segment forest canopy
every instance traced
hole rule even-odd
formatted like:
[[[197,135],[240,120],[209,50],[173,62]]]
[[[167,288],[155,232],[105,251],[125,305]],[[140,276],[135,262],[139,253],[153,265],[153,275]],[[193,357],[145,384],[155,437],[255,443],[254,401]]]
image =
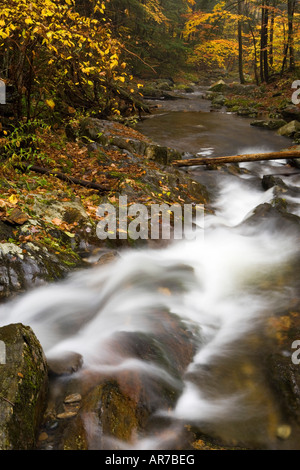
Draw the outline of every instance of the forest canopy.
[[[3,0],[0,15],[0,78],[11,88],[12,114],[18,119],[24,118],[28,120],[67,113],[69,108],[91,110],[100,116],[117,115],[123,112],[124,103],[134,110],[140,91],[139,79],[154,77],[173,77],[183,70],[196,74],[218,68],[227,73],[237,72],[241,82],[254,80],[258,83],[267,82],[275,75],[282,75],[288,71],[295,72],[300,48],[299,6],[297,0],[207,0]]]

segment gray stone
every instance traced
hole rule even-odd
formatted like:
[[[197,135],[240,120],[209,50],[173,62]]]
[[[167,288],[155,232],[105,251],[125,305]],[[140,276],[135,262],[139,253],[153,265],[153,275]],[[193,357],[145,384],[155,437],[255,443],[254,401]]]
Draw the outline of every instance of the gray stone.
[[[64,375],[69,375],[75,372],[81,368],[83,363],[83,357],[78,353],[70,351],[66,351],[62,357],[54,358],[48,358],[48,364],[50,373],[57,376]]]
[[[161,146],[155,144],[152,144],[148,145],[145,151],[145,156],[151,160],[153,160],[164,165],[169,165],[170,162],[174,160],[178,160],[182,158],[182,154],[178,151],[171,149],[167,147]]]
[[[46,361],[42,348],[31,328],[20,324],[12,324],[0,328],[0,340],[5,346],[5,361],[0,362],[1,381],[0,386],[0,450],[30,450],[34,448],[45,405],[48,385],[48,373]]]

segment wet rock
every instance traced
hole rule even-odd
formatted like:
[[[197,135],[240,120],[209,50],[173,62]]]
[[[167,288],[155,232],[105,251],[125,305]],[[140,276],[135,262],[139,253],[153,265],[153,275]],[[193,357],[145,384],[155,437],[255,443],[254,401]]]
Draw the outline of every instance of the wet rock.
[[[285,233],[298,236],[300,224],[300,218],[297,216],[287,211],[287,204],[285,200],[280,197],[275,197],[271,204],[267,203],[261,204],[255,208],[252,214],[243,224],[251,226],[260,226],[269,230],[273,230],[281,234],[285,234]]]
[[[262,179],[262,185],[263,189],[267,190],[271,188],[272,187],[276,186],[280,188],[285,190],[287,188],[286,184],[282,181],[282,179],[278,177],[274,177],[273,175],[264,175]]]
[[[241,116],[256,117],[258,113],[256,109],[247,107],[243,107],[238,109],[237,114]]]
[[[300,143],[300,132],[296,132],[293,137],[293,143],[298,144]]]
[[[80,402],[82,400],[82,396],[78,393],[74,393],[70,395],[69,395],[64,399],[64,403],[69,404]]]
[[[260,127],[265,128],[271,130],[277,130],[281,128],[287,124],[287,122],[281,119],[270,119],[266,120],[257,120],[250,122],[251,126]]]
[[[0,365],[1,380],[0,387],[0,450],[29,450],[34,448],[37,438],[37,434],[45,404],[48,384],[47,365],[43,351],[39,342],[31,329],[21,324],[13,324],[0,328],[0,340],[5,344],[6,356]]]
[[[285,125],[277,130],[278,135],[284,136],[287,137],[293,137],[295,133],[300,131],[300,122],[294,120]]]
[[[83,359],[81,355],[77,353],[73,352],[66,352],[61,356],[57,358],[47,358],[48,365],[50,374],[58,376],[65,375],[69,375],[77,371],[81,368],[83,363]]]
[[[299,121],[300,119],[300,110],[298,106],[294,105],[289,105],[281,111],[282,116],[285,118]]]
[[[59,419],[68,419],[72,418],[77,415],[77,411],[65,411],[65,412],[58,414],[57,417]]]
[[[73,269],[77,267],[83,267],[84,263],[74,254],[73,256],[69,253],[57,252],[57,249],[51,250],[37,243],[29,242],[19,245],[13,242],[0,243],[0,301],[19,292],[24,292],[30,288],[39,286],[49,282],[58,280],[63,278]]]
[[[168,165],[174,160],[178,160],[182,158],[182,154],[178,151],[171,149],[170,148],[154,144],[152,145],[148,145],[145,151],[145,156],[151,160],[153,160],[164,165]]]
[[[156,325],[156,334],[152,334],[128,332],[121,332],[109,339],[105,347],[112,350],[112,356],[118,354],[125,360],[132,360],[146,364],[154,371],[150,374],[143,368],[126,369],[117,371],[112,377],[108,378],[100,373],[94,374],[89,378],[87,373],[84,377],[85,384],[89,384],[87,392],[81,391],[82,399],[77,414],[65,429],[59,445],[59,449],[77,450],[108,449],[113,445],[114,450],[124,443],[128,443],[154,424],[156,411],[174,406],[183,386],[182,377],[196,350],[195,332],[186,327],[178,318],[165,312],[161,312],[159,325],[155,322],[156,314],[152,320]]]
[[[295,158],[297,159],[289,159],[288,161],[289,165],[290,165],[296,168],[300,169],[300,158]]]
[[[142,90],[142,92],[144,99],[153,100],[174,100],[178,98],[175,95],[170,93],[171,89],[170,85],[168,86],[168,90],[165,89],[167,85],[162,85],[159,83],[155,83],[151,84],[147,84]]]

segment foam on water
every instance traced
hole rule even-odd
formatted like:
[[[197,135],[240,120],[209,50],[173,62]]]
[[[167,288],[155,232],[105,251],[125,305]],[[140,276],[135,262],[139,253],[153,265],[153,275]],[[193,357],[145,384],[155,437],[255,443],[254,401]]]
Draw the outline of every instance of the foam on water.
[[[210,422],[233,420],[241,421],[245,413],[251,413],[251,407],[245,406],[243,393],[238,390],[228,394],[223,394],[222,383],[216,384],[212,395],[207,388],[203,391],[190,377],[202,368],[216,363],[218,358],[231,360],[233,355],[232,345],[258,327],[267,312],[278,309],[290,295],[289,291],[277,293],[275,289],[261,291],[257,280],[266,276],[292,257],[295,251],[296,241],[291,234],[274,235],[273,231],[256,227],[245,229],[240,223],[251,215],[256,206],[272,199],[273,191],[249,190],[248,182],[239,178],[228,178],[220,186],[215,215],[205,217],[204,240],[182,241],[174,243],[164,249],[123,252],[120,259],[107,266],[94,268],[73,275],[63,282],[37,289],[0,308],[0,325],[21,322],[32,327],[40,341],[48,357],[58,356],[67,351],[76,351],[84,357],[84,369],[96,370],[108,375],[123,370],[139,370],[146,374],[157,376],[176,387],[176,381],[173,376],[161,367],[135,358],[124,357],[109,346],[109,339],[119,332],[136,332],[155,333],[161,310],[166,309],[199,331],[199,348],[187,370],[184,390],[171,414],[175,420]],[[148,440],[135,445],[142,446],[156,446],[150,435]]]

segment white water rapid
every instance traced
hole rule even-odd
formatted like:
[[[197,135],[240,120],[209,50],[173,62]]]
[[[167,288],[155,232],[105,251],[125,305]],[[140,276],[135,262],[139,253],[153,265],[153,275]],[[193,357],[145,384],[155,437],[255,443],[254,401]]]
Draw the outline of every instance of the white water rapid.
[[[156,435],[149,433],[122,447],[134,449],[160,449],[164,444],[164,433],[174,431],[180,423],[195,425],[202,431],[234,443],[243,440],[257,446],[276,447],[276,430],[285,423],[270,390],[261,361],[268,343],[265,339],[265,326],[268,318],[288,309],[291,297],[296,295],[291,285],[279,283],[277,276],[296,257],[298,249],[297,234],[287,229],[275,230],[273,223],[246,223],[251,219],[254,209],[261,204],[270,203],[274,197],[274,188],[264,191],[257,187],[249,187],[249,177],[227,175],[218,180],[215,214],[204,216],[204,227],[198,227],[204,234],[203,240],[174,242],[166,248],[137,250],[121,252],[119,259],[108,265],[96,267],[74,274],[63,282],[38,288],[2,306],[0,310],[0,324],[21,323],[31,326],[41,343],[48,358],[63,356],[65,351],[73,351],[83,355],[83,368],[77,372],[77,378],[89,371],[113,377],[120,371],[140,371],[144,377],[158,378],[181,391],[172,410],[161,408],[156,411],[157,416],[169,418],[165,429]],[[112,341],[121,332],[150,334],[155,339],[161,320],[160,311],[167,311],[179,319],[193,335],[196,350],[184,373],[181,386],[173,369],[126,353]],[[300,198],[294,197],[295,206],[300,207]],[[97,425],[90,420],[86,426],[90,428]],[[267,168],[277,168],[281,163],[271,164]]]

